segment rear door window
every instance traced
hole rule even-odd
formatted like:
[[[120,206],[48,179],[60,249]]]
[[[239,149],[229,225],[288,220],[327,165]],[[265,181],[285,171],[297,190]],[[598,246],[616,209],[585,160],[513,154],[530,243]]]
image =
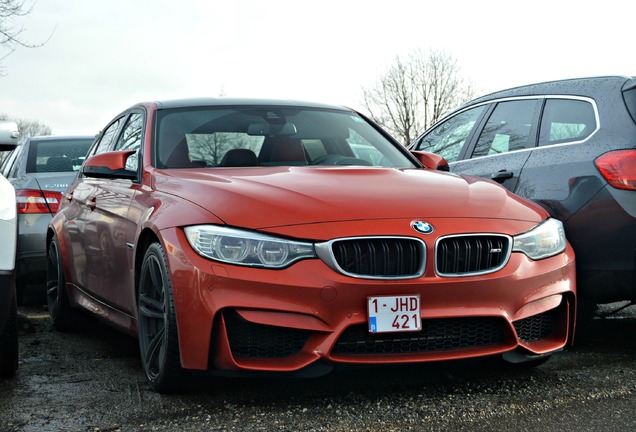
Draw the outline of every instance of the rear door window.
[[[498,103],[481,133],[473,151],[472,157],[489,156],[534,147],[536,135],[533,135],[533,122],[538,104],[538,99],[506,101]]]

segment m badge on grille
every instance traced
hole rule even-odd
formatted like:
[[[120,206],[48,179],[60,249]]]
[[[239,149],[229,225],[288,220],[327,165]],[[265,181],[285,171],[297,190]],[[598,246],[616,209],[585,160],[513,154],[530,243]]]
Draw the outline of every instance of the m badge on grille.
[[[429,234],[433,233],[434,229],[432,225],[426,222],[422,221],[412,221],[411,224],[412,228],[416,231],[423,234]]]

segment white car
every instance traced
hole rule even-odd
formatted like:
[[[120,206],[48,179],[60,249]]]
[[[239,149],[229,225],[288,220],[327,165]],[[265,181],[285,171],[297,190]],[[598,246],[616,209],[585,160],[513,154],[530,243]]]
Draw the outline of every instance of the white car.
[[[15,192],[13,186],[0,174],[0,245],[3,245],[0,249],[0,377],[13,376],[18,368],[18,348],[17,311],[15,281],[15,266],[17,227],[16,223],[17,217]],[[0,151],[12,150],[17,145],[18,133],[16,123],[8,122],[0,122]]]

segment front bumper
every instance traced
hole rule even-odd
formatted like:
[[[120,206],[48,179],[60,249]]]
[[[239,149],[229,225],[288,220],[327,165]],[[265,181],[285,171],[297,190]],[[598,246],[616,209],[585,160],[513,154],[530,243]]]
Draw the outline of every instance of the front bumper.
[[[189,369],[202,370],[296,372],[319,363],[346,364],[379,364],[424,362],[485,356],[516,351],[522,355],[537,356],[561,350],[571,342],[574,328],[575,292],[574,254],[569,245],[564,254],[534,262],[521,253],[513,253],[504,268],[488,275],[448,278],[436,276],[431,263],[423,277],[406,280],[374,280],[354,278],[335,272],[318,259],[301,261],[284,270],[269,270],[227,265],[204,259],[191,250],[182,231],[176,229],[162,232],[170,270],[178,327],[182,367]],[[419,294],[421,301],[422,332],[372,334],[368,332],[367,297],[383,295],[406,295]],[[427,259],[432,262],[434,254],[430,252]]]

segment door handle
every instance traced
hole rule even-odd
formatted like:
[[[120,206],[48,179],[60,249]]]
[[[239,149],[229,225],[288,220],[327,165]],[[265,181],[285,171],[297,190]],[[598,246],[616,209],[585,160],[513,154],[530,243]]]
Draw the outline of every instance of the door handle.
[[[503,183],[504,181],[513,177],[514,173],[510,171],[505,170],[501,170],[497,172],[492,174],[491,175],[491,179],[499,183]]]
[[[87,206],[90,210],[94,210],[96,207],[96,199],[97,198],[93,197],[87,202]]]

